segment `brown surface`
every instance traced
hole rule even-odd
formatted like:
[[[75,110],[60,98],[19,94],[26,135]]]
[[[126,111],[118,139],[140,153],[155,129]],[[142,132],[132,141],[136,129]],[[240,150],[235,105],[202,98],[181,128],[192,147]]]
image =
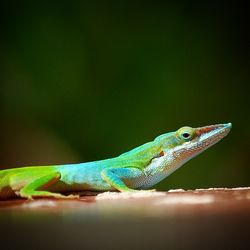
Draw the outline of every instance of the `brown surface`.
[[[191,249],[250,249],[249,237],[250,221],[250,188],[238,188],[236,189],[216,189],[185,191],[174,190],[170,192],[141,192],[135,194],[107,193],[96,195],[82,196],[80,200],[65,200],[41,199],[30,201],[19,199],[0,202],[0,213],[1,235],[5,240],[9,238],[8,246],[12,248],[24,247],[33,249],[34,245],[40,249],[46,248],[81,249],[85,248],[140,249]]]

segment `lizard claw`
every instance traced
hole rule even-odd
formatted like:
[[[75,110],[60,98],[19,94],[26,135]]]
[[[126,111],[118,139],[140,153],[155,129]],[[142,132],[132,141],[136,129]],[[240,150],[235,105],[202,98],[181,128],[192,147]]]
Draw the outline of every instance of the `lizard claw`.
[[[144,190],[142,191],[152,192],[156,192],[158,190],[154,189],[147,189],[149,190]]]
[[[71,194],[71,195],[64,196],[65,199],[79,199],[80,197],[80,195],[75,195]]]

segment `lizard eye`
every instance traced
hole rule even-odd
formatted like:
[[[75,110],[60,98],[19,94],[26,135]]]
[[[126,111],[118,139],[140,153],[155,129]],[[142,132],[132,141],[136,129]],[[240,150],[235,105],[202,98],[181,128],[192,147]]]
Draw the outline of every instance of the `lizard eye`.
[[[190,136],[190,134],[188,132],[184,132],[183,134],[182,132],[182,136],[184,139],[188,139]]]
[[[193,136],[194,138],[194,129],[190,127],[184,127],[180,129],[177,132],[177,136],[183,141],[188,141],[192,139]]]

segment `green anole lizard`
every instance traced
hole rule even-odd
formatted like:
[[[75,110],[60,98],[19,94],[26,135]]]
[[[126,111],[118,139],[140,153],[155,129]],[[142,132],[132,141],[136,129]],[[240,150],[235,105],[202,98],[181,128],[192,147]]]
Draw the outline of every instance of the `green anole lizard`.
[[[196,128],[187,127],[183,127],[176,131],[160,135],[152,141],[142,145],[117,157],[109,159],[83,163],[62,165],[22,167],[0,171],[0,198],[5,199],[16,195],[25,198],[31,199],[37,197],[72,198],[78,197],[72,195],[66,196],[62,194],[65,192],[73,192],[86,190],[95,191],[110,191],[114,190],[125,191],[136,191],[136,189],[147,189],[165,178],[189,160],[219,141],[228,134],[232,126],[231,123],[227,123]]]

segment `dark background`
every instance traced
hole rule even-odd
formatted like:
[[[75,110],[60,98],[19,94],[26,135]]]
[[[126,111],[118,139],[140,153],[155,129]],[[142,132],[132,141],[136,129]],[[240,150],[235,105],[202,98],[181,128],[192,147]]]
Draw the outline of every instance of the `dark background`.
[[[248,9],[238,1],[230,1],[225,4],[220,3],[179,1],[164,3],[153,1],[146,1],[142,4],[109,2],[60,1],[52,3],[24,3],[9,1],[1,5],[1,29],[0,46],[2,71],[1,76],[1,150],[0,167],[4,168],[31,165],[61,164],[88,161],[112,157],[153,139],[160,134],[177,129],[185,125],[194,127],[227,122],[233,122],[233,130],[223,141],[189,163],[158,185],[157,189],[184,188],[229,187],[250,185],[249,149],[250,141],[249,121],[249,42]]]

